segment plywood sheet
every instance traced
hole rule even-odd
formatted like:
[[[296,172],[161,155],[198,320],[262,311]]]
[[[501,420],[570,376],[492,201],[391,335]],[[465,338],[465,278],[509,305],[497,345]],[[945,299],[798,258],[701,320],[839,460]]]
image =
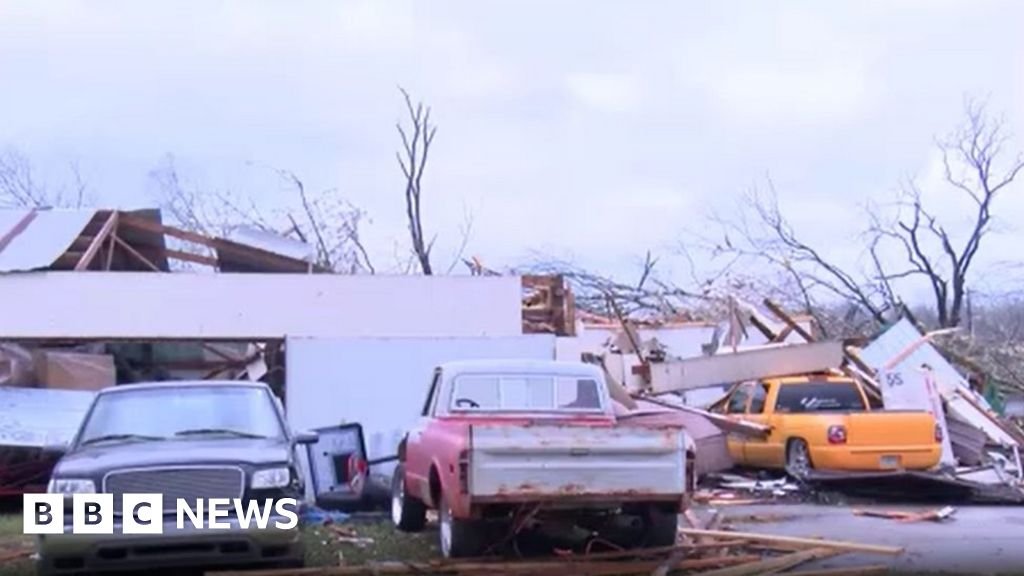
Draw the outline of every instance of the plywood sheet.
[[[237,274],[94,272],[40,272],[0,275],[0,290],[6,301],[46,303],[39,306],[7,306],[0,327],[0,339],[33,338],[270,339],[288,336],[353,337],[418,337],[437,336],[460,337],[509,336],[522,334],[520,277],[353,276],[320,274]]]

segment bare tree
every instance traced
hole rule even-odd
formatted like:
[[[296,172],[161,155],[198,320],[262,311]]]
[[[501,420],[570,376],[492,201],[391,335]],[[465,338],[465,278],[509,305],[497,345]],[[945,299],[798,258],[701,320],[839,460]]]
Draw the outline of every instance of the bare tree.
[[[340,196],[337,190],[331,189],[315,194],[308,191],[304,182],[292,171],[275,169],[275,174],[294,191],[297,197],[295,204],[286,203],[266,214],[251,197],[240,199],[227,191],[212,191],[184,181],[173,157],[169,155],[162,164],[150,173],[150,178],[156,183],[163,208],[180,227],[211,236],[226,237],[238,226],[244,226],[286,237],[294,237],[313,246],[316,254],[315,265],[338,272],[352,274],[376,271],[361,240],[360,227],[367,215]]]
[[[427,242],[425,238],[422,223],[421,201],[422,177],[427,163],[429,150],[436,133],[436,127],[431,124],[430,119],[431,110],[420,102],[414,106],[411,98],[407,91],[400,87],[412,126],[407,130],[399,122],[396,126],[401,137],[403,149],[396,153],[397,158],[405,179],[405,194],[407,216],[413,251],[419,263],[422,273],[426,275],[434,274],[431,263],[431,253],[436,237]]]
[[[921,191],[913,180],[905,186],[902,207],[910,215],[900,215],[893,230],[876,229],[879,237],[896,242],[905,254],[906,265],[903,269],[886,272],[879,269],[879,279],[886,282],[896,278],[916,276],[924,278],[932,289],[938,324],[942,327],[958,327],[962,321],[970,271],[984,239],[991,230],[994,202],[1024,168],[1024,157],[1019,153],[1003,168],[997,167],[1008,139],[1002,121],[987,117],[984,106],[968,101],[966,108],[966,123],[947,138],[937,143],[942,153],[945,180],[953,190],[967,197],[973,206],[968,233],[960,239],[924,204]]]
[[[16,150],[12,149],[0,154],[0,207],[7,208],[15,207],[32,208],[54,207],[59,208],[81,208],[89,201],[88,188],[77,162],[72,162],[69,167],[70,181],[56,188],[51,188],[43,181],[37,178],[34,167],[28,158]]]
[[[709,243],[714,256],[729,256],[728,268],[740,267],[752,261],[767,262],[788,275],[810,313],[828,306],[837,312],[836,301],[849,304],[842,317],[864,329],[864,320],[880,325],[905,306],[895,283],[905,279],[923,278],[932,289],[935,315],[939,327],[952,327],[961,325],[972,265],[987,234],[991,231],[993,202],[1008,188],[1024,167],[1024,159],[1019,154],[1003,168],[999,169],[1007,139],[1001,122],[986,117],[984,107],[968,101],[965,124],[946,139],[937,142],[943,156],[946,180],[952,192],[961,194],[974,205],[968,233],[963,237],[952,232],[933,211],[927,208],[919,186],[913,180],[905,185],[896,204],[896,216],[890,220],[879,207],[867,208],[868,224],[864,233],[867,264],[859,269],[842,266],[830,258],[827,251],[804,240],[785,218],[770,179],[766,193],[756,189],[744,198],[745,207],[728,218],[715,218],[723,233],[722,240]],[[892,258],[892,253],[902,254],[902,262]]]
[[[695,290],[684,289],[659,279],[655,268],[659,260],[648,251],[635,284],[622,281],[586,270],[570,262],[539,256],[531,263],[513,272],[535,274],[557,274],[565,277],[572,287],[577,307],[587,312],[612,318],[617,310],[628,318],[643,319],[693,318],[695,309],[711,300],[711,295]]]

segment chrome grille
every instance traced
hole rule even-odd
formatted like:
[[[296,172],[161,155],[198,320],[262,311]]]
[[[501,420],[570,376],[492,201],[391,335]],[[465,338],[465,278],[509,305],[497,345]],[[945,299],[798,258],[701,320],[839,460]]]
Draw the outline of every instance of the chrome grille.
[[[195,508],[197,499],[220,498],[239,498],[243,496],[244,488],[244,473],[239,467],[181,467],[177,468],[152,468],[116,471],[108,474],[104,480],[104,492],[114,495],[115,514],[121,515],[122,495],[126,493],[133,494],[163,494],[163,508],[165,514],[174,514],[177,508],[177,499],[185,499],[191,507]]]

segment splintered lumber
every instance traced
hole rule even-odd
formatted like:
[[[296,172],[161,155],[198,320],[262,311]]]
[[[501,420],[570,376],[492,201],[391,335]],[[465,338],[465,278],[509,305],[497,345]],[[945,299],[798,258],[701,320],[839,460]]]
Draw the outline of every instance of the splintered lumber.
[[[21,549],[4,553],[0,553],[0,566],[4,563],[26,558],[32,555],[35,550],[32,548],[24,548],[26,549]]]
[[[890,572],[890,567],[882,564],[870,565],[825,569],[797,571],[786,573],[792,576],[857,576],[873,574],[882,574]]]
[[[797,552],[778,557],[770,558],[703,573],[702,576],[754,576],[764,574],[771,574],[784,571],[804,563],[837,555],[844,552],[826,548],[816,548],[814,549]]]
[[[802,546],[810,548],[826,547],[831,549],[889,555],[898,555],[903,553],[904,548],[860,543],[819,539],[772,535],[755,533],[694,529],[684,528],[679,530],[682,534],[690,536],[706,536],[719,538],[740,539],[752,542],[789,544]]]
[[[950,518],[956,512],[956,508],[948,506],[943,508],[921,512],[912,512],[881,510],[872,510],[856,509],[851,512],[855,515],[891,519],[906,523],[922,521],[941,521]]]
[[[568,573],[578,576],[622,576],[640,574],[648,575],[664,564],[665,560],[645,561],[599,561],[582,559],[578,561],[567,560],[508,562],[377,562],[359,566],[344,566],[295,569],[206,572],[210,576],[348,576],[369,575],[448,574],[460,576],[483,576],[495,574],[504,575],[519,574],[563,576]],[[746,555],[718,558],[689,559],[671,563],[669,570],[689,570],[748,564],[760,560],[759,556]]]

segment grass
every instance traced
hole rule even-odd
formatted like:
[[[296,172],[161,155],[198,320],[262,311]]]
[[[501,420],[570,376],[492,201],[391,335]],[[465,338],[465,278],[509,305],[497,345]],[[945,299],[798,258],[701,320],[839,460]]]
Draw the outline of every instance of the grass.
[[[339,541],[337,534],[325,526],[308,526],[304,528],[303,535],[306,545],[306,566],[336,566],[342,558],[345,564],[356,565],[375,560],[391,560],[398,559],[414,561],[439,557],[436,530],[429,529],[419,534],[406,534],[396,531],[389,522],[379,517],[361,518],[356,517],[341,526],[351,530],[360,538],[372,539],[372,543],[361,545]],[[20,514],[0,514],[0,557],[7,553],[34,546],[33,537],[22,535],[22,518]],[[35,574],[33,562],[29,557],[0,563],[0,576],[30,576]]]

